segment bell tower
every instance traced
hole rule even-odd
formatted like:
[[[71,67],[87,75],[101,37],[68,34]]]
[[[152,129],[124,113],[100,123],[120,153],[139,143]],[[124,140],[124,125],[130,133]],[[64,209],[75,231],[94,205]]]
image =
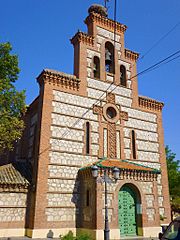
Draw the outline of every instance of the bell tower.
[[[81,93],[86,96],[87,78],[95,79],[131,90],[132,93],[133,103],[134,106],[138,106],[138,92],[137,87],[136,68],[136,62],[138,58],[139,54],[125,48],[124,43],[124,36],[127,26],[118,22],[112,20],[108,18],[107,12],[106,8],[100,5],[94,4],[88,10],[89,15],[87,17],[84,22],[87,25],[88,33],[84,33],[79,30],[71,40],[74,47],[74,75],[81,80]]]

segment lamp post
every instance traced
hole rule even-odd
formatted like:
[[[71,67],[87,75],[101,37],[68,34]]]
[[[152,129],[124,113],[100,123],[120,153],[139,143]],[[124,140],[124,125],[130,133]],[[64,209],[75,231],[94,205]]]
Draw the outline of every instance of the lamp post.
[[[109,177],[107,171],[108,173],[108,169],[106,167],[104,170],[104,175],[101,177],[101,181],[105,183],[105,215],[104,232],[104,240],[109,240],[109,235],[110,231],[109,226],[108,214],[107,197],[107,183],[108,183],[112,181]],[[116,181],[117,179],[118,181],[119,177],[120,172],[118,168],[114,167],[113,170],[113,177]],[[93,177],[96,178],[98,177],[98,170],[99,168],[95,165],[91,167]]]

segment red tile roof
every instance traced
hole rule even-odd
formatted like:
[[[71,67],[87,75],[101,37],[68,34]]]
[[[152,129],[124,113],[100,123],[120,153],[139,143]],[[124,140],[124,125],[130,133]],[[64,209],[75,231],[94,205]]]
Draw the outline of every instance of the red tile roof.
[[[160,173],[160,171],[156,169],[144,166],[144,165],[139,164],[126,160],[108,159],[101,159],[103,160],[99,160],[99,161],[87,166],[87,167],[82,168],[82,170],[90,167],[94,165],[98,166],[100,168],[111,168],[116,167],[123,170],[130,170],[143,171],[147,172]]]
[[[21,186],[28,187],[30,184],[31,174],[29,165],[22,163],[11,163],[6,165],[0,166],[0,185],[8,185]]]

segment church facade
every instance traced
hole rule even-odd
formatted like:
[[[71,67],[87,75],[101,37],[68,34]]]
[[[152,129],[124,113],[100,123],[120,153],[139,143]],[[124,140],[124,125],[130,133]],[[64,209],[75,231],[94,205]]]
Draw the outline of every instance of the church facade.
[[[120,239],[127,236],[135,236],[156,237],[161,230],[161,224],[166,224],[170,222],[170,214],[169,193],[162,121],[162,115],[163,103],[138,95],[138,87],[136,65],[139,54],[125,48],[124,35],[127,27],[121,23],[115,22],[107,17],[105,9],[101,6],[93,5],[89,10],[89,14],[85,21],[88,29],[87,33],[78,31],[71,40],[74,47],[74,75],[67,74],[45,68],[37,78],[40,88],[39,95],[29,107],[25,117],[26,128],[21,139],[18,143],[13,158],[17,161],[0,167],[0,236],[21,236],[25,235],[33,238],[58,237],[65,234],[71,229],[74,233],[86,232],[92,235],[94,239],[103,240],[104,218],[104,184],[101,180],[105,170],[111,179],[114,167],[118,168],[120,172],[119,180],[108,183],[108,214],[110,229],[110,239]],[[91,166],[98,166],[98,178],[93,178]]]

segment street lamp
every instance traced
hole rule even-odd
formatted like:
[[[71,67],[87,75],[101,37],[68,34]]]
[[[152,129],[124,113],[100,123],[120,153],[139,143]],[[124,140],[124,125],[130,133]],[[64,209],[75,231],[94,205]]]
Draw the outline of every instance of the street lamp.
[[[99,177],[98,176],[98,167],[95,165],[94,164],[91,168],[92,172],[92,176],[95,178]]]
[[[104,240],[109,240],[109,234],[110,230],[109,227],[108,214],[107,197],[107,183],[110,183],[112,181],[109,177],[108,174],[108,170],[106,167],[104,170],[104,174],[101,178],[101,181],[105,183],[105,218],[104,235]],[[120,171],[118,168],[114,167],[113,170],[113,178],[117,181],[119,179]],[[98,166],[94,165],[91,168],[92,172],[92,176],[95,178],[99,177],[98,176],[98,168],[99,170]]]

